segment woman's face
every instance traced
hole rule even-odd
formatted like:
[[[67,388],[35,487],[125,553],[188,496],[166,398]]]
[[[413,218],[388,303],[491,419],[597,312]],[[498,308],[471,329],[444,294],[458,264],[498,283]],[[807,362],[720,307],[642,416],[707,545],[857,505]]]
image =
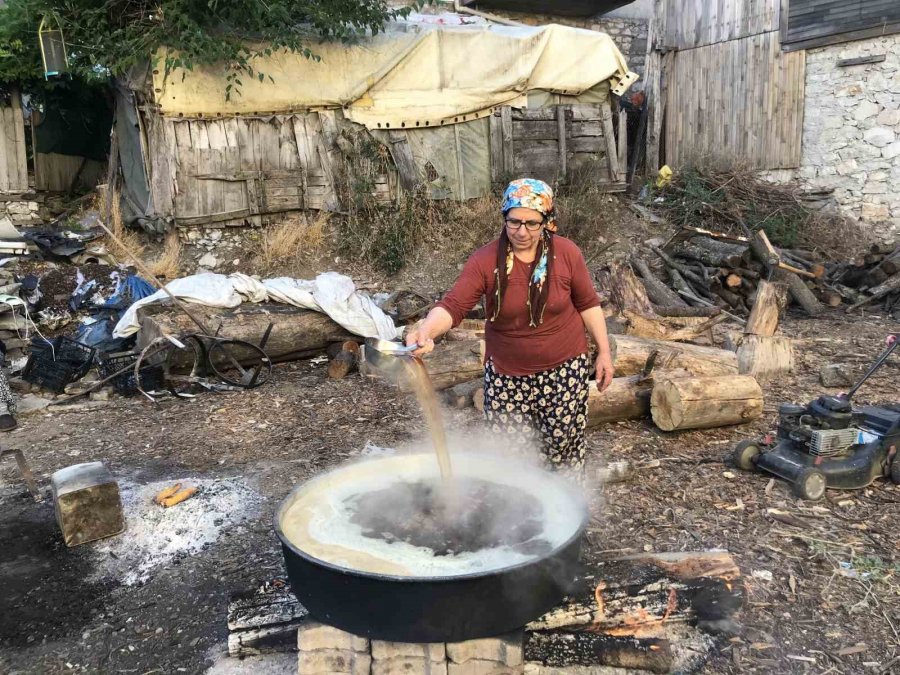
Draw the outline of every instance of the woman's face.
[[[505,224],[508,237],[514,251],[525,251],[536,248],[542,234],[543,226],[533,230],[529,229],[526,225],[521,225],[515,228]],[[518,207],[509,210],[505,217],[505,221],[513,221],[531,223],[543,223],[543,217],[541,213],[532,209]]]

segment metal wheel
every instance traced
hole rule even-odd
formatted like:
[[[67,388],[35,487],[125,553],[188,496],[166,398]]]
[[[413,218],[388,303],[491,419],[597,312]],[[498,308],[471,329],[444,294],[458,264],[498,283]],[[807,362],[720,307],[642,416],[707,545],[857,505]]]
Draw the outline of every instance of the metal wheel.
[[[266,354],[260,347],[244,341],[236,340],[216,340],[209,347],[207,357],[210,368],[217,377],[227,384],[248,388],[254,388],[266,383],[270,378],[272,370],[272,363]]]
[[[207,360],[206,348],[201,338],[195,335],[188,335],[179,338],[180,347],[174,344],[166,351],[163,366],[166,388],[175,396],[179,398],[193,398],[194,380],[205,375],[205,364]]]
[[[820,500],[825,494],[827,483],[825,476],[820,470],[812,468],[806,468],[799,473],[793,487],[795,494],[802,499],[812,501]]]
[[[760,446],[756,441],[746,440],[739,442],[732,451],[732,460],[735,466],[744,471],[757,471],[755,459],[761,454],[762,450]]]

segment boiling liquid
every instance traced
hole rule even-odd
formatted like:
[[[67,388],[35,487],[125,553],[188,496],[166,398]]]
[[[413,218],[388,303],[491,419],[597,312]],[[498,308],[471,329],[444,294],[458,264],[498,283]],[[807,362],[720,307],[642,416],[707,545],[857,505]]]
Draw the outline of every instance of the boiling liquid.
[[[437,458],[442,479],[446,486],[452,478],[452,468],[447,444],[446,435],[438,399],[427,370],[422,360],[418,357],[403,358],[407,374],[424,414],[431,436]]]

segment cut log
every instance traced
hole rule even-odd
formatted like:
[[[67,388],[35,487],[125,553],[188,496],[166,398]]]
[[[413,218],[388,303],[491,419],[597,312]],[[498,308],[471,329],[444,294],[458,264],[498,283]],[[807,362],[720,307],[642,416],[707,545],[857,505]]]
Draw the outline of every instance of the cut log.
[[[716,307],[691,307],[685,304],[684,306],[674,307],[660,307],[658,306],[654,308],[658,315],[664,317],[712,317],[721,314],[721,309]]]
[[[479,339],[484,338],[485,324],[485,320],[469,319],[464,319],[459,326],[453,328],[445,334],[444,339],[450,341],[459,341]]]
[[[900,290],[900,273],[898,273],[879,286],[874,288],[870,289],[870,296],[852,305],[849,309],[854,310],[868,303],[885,296],[897,290]]]
[[[716,325],[727,319],[726,315],[720,313],[709,318],[697,317],[650,317],[625,310],[622,315],[628,320],[627,335],[671,341],[691,341],[707,333]]]
[[[286,652],[296,648],[297,630],[304,622],[308,616],[306,609],[299,603],[286,585],[275,588],[267,584],[267,586],[255,592],[234,596],[229,603],[227,616],[229,656],[242,657],[265,653]]]
[[[770,270],[772,280],[787,284],[792,299],[798,304],[811,316],[817,316],[823,311],[824,307],[796,274],[777,267],[778,257],[768,240],[764,232],[760,230],[751,237],[751,248],[756,258]]]
[[[531,633],[526,636],[524,656],[526,661],[540,663],[546,666],[561,668],[576,666],[623,668],[655,673],[669,673],[674,663],[674,657],[668,640],[656,638],[643,639],[603,635],[590,632],[570,633],[552,633]]]
[[[761,382],[768,382],[775,376],[794,371],[794,353],[792,340],[785,337],[769,337],[754,335],[743,335],[737,348],[738,369],[740,373],[752,376]]]
[[[614,263],[598,273],[598,283],[601,299],[605,298],[621,312],[626,309],[650,315],[653,315],[653,308],[647,294],[647,290],[628,265]]]
[[[657,351],[660,365],[664,364],[665,369],[682,369],[694,376],[738,375],[737,355],[730,351],[709,347],[627,336],[611,336],[610,341],[615,343],[614,362],[616,377],[625,377],[643,373],[650,355]]]
[[[274,326],[264,349],[272,361],[288,360],[301,353],[306,357],[324,353],[330,343],[351,340],[355,337],[323,313],[279,304],[262,303],[242,306],[236,309],[223,309],[192,305],[192,312],[214,331],[220,327],[218,336],[258,344],[270,323]],[[193,321],[176,308],[152,305],[140,311],[141,327],[137,337],[137,350],[141,350],[156,338],[165,335],[177,336],[198,331]]]
[[[681,298],[654,275],[645,261],[636,258],[631,262],[641,275],[641,279],[649,297],[655,305],[666,307],[686,307],[687,305]]]
[[[745,328],[745,333],[769,337],[774,335],[778,327],[781,315],[787,305],[788,287],[783,284],[760,281],[757,290],[756,298]]]
[[[483,386],[473,392],[473,404],[476,410],[480,412],[484,412],[484,391]]]
[[[442,391],[461,383],[468,382],[483,376],[484,340],[479,340],[444,342],[423,358],[435,390]],[[398,384],[402,391],[411,391],[410,385],[403,378],[399,381],[381,372],[367,361],[359,365],[362,375],[386,379]]]
[[[476,391],[483,388],[483,377],[478,378],[470,381],[455,385],[445,390],[444,395],[446,403],[455,408],[461,409],[473,405],[473,398]]]
[[[649,417],[650,413],[650,397],[655,382],[668,378],[689,377],[690,373],[682,369],[669,370],[661,368],[646,375],[642,374],[626,377],[614,378],[606,390],[599,393],[595,381],[589,381],[588,414],[587,427],[594,427],[604,423]]]
[[[327,369],[327,377],[334,379],[340,379],[345,377],[357,367],[360,355],[360,349],[359,344],[353,341],[346,341],[341,344],[341,349],[331,360]]]
[[[589,382],[588,411],[588,419],[587,426],[592,427],[608,422],[647,417],[650,413],[650,397],[653,385],[652,381],[639,375],[634,376],[614,378],[608,388],[602,393],[598,391],[594,381]]]
[[[734,289],[738,288],[742,286],[743,282],[742,278],[737,274],[731,273],[726,275],[724,280],[726,288]]]
[[[712,267],[736,267],[740,266],[746,246],[738,244],[734,244],[705,237],[694,237],[677,245],[674,250],[678,256],[703,263]]]
[[[654,422],[661,430],[668,431],[699,428],[710,428],[745,423],[762,415],[763,399],[761,387],[753,377],[745,375],[702,377],[663,380],[655,384],[651,397],[651,414]]]

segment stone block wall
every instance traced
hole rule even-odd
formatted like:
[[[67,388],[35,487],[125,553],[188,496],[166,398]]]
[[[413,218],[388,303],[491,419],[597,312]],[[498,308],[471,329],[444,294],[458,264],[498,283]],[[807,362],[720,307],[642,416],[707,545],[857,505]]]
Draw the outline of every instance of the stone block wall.
[[[809,50],[807,54],[805,106],[801,167],[793,174],[813,186],[834,189],[834,199],[844,212],[871,225],[875,234],[887,238],[900,234],[900,97],[900,34]],[[876,63],[839,67],[838,60],[882,56],[884,60]]]
[[[42,220],[40,212],[40,205],[37,201],[22,200],[0,201],[0,220],[7,218],[15,225],[26,226],[40,224]]]

